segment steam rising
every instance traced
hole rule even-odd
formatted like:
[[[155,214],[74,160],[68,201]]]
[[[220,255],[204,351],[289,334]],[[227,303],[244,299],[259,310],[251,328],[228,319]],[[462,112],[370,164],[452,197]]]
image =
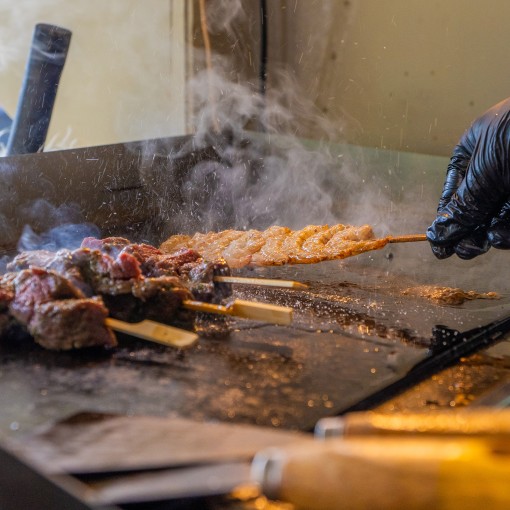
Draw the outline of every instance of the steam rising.
[[[241,0],[213,0],[206,3],[207,18],[209,31],[215,34],[223,32],[230,34],[234,34],[236,31],[236,25],[238,25],[246,20],[246,13],[243,7]]]
[[[290,72],[276,68],[271,70],[271,84],[265,96],[259,94],[259,84],[238,78],[230,60],[224,56],[215,55],[213,59],[214,69],[198,72],[189,83],[189,94],[193,103],[195,134],[192,141],[176,157],[211,146],[215,155],[199,162],[187,172],[182,187],[183,204],[174,202],[166,191],[173,186],[174,174],[151,175],[151,165],[144,165],[143,176],[150,194],[157,203],[160,216],[166,227],[161,236],[171,233],[216,230],[227,228],[264,228],[275,223],[298,229],[308,224],[369,222],[384,227],[381,221],[389,207],[388,198],[377,182],[371,187],[359,172],[359,163],[348,146],[336,145],[342,141],[343,123],[341,119],[329,120],[317,109],[312,99],[300,89]],[[25,228],[18,244],[20,250],[47,247],[58,249],[64,245],[75,245],[77,240],[88,235],[101,235],[98,227],[86,225],[78,209],[71,206],[57,207],[49,201],[26,202],[12,190],[9,174],[4,172],[0,177],[2,189],[11,189],[10,197],[0,197],[0,224],[6,240],[18,235],[20,223]],[[207,2],[209,30],[215,34],[222,32],[234,38],[238,37],[238,26],[248,18],[241,0],[215,0]],[[25,58],[27,41],[23,45],[14,40],[9,43],[24,50],[15,56],[8,51],[4,57],[7,66],[9,58]],[[10,7],[7,19],[14,21],[27,2],[20,2]],[[147,126],[147,138],[151,137],[151,124],[142,118]],[[196,54],[195,64],[203,61],[203,55]],[[155,157],[147,145],[147,159]],[[17,204],[13,223],[12,203]],[[150,76],[150,72],[140,66],[145,76]],[[308,140],[303,137],[311,133],[314,140]],[[71,139],[71,130],[65,136]]]
[[[372,221],[380,216],[388,200],[377,190],[371,188],[356,171],[356,166],[347,147],[334,145],[342,136],[342,122],[331,122],[321,115],[311,100],[301,93],[297,84],[288,73],[280,72],[278,76],[279,86],[271,88],[266,96],[261,96],[252,85],[233,82],[227,78],[228,65],[217,58],[214,72],[199,72],[190,83],[196,109],[196,132],[192,145],[185,147],[182,153],[212,144],[217,157],[202,161],[188,171],[182,188],[183,200],[188,207],[173,209],[164,193],[159,195],[160,207],[173,232],[191,232],[235,228],[240,229],[265,228],[273,224],[285,225],[291,228],[301,228],[308,224]],[[311,130],[315,133],[315,140],[305,140],[300,135]],[[221,133],[215,133],[215,125],[219,125]]]

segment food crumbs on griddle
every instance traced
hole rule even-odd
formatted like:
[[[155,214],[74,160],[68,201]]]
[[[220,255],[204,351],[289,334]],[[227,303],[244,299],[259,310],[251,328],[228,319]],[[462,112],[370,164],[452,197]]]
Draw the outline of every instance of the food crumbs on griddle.
[[[480,293],[472,290],[468,291],[465,291],[459,288],[455,288],[434,286],[419,286],[406,289],[402,291],[402,295],[421,297],[437,302],[435,303],[450,305],[460,305],[469,300],[482,299],[500,299],[501,297],[498,293],[494,292]]]

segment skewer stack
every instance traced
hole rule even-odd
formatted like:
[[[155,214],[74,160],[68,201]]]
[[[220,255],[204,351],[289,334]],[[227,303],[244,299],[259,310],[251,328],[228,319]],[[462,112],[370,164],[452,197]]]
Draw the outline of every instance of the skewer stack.
[[[293,317],[293,308],[237,299],[226,305],[221,305],[190,300],[184,301],[182,305],[185,309],[197,312],[209,313],[221,315],[227,315],[281,325],[291,325]],[[136,323],[130,323],[111,318],[107,318],[105,322],[107,326],[116,331],[148,341],[182,349],[190,347],[198,341],[198,335],[189,331],[150,320],[146,320]],[[215,280],[224,283],[229,283],[298,289],[305,289],[309,286],[299,282],[287,280],[233,277],[215,277]]]
[[[64,253],[36,252],[19,255],[13,262],[14,270],[24,274],[22,279],[14,278],[2,281],[0,300],[0,313],[8,316],[11,310],[13,318],[20,321],[41,345],[53,349],[65,349],[95,345],[116,345],[111,329],[148,340],[181,348],[192,345],[199,338],[194,333],[157,322],[174,323],[174,315],[179,309],[223,316],[227,315],[278,324],[287,325],[292,322],[292,308],[241,300],[229,300],[232,284],[260,285],[304,290],[305,285],[296,281],[232,277],[226,262],[206,263],[198,252],[189,249],[173,254],[166,254],[153,246],[133,244],[122,238],[109,238],[102,240],[87,238],[80,249]],[[349,248],[347,256],[378,248],[388,243],[424,241],[425,235],[391,236],[378,240],[362,238],[362,245]],[[48,341],[43,336],[53,332],[52,316],[58,327],[67,327],[77,335],[77,340],[66,340],[61,331]],[[291,240],[303,243],[306,236],[324,235],[324,228],[308,228],[290,235]],[[89,319],[94,323],[101,340],[95,340],[93,331],[86,335],[81,334]],[[82,322],[77,326],[68,326],[74,315]],[[344,232],[346,227],[338,224],[335,231]],[[32,324],[33,315],[37,315],[36,326]],[[105,319],[103,323],[97,321],[102,315]],[[369,237],[371,231],[360,236]]]

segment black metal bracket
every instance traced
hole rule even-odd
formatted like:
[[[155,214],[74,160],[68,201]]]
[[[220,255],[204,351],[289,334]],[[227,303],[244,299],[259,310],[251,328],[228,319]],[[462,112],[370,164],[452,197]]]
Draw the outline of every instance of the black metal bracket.
[[[446,368],[458,362],[463,358],[490,346],[504,339],[510,331],[510,317],[495,321],[485,326],[474,328],[463,333],[441,325],[435,326],[432,331],[431,346],[428,356],[416,365],[400,379],[350,407],[344,410],[342,414],[355,411],[367,410],[379,405]]]

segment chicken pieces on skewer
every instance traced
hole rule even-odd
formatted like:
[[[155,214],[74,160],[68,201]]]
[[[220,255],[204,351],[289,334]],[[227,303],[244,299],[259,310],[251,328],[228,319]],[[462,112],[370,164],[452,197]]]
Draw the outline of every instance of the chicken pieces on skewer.
[[[325,225],[310,225],[300,230],[292,230],[286,227],[273,226],[263,231],[251,230],[245,231],[227,230],[219,232],[199,233],[192,236],[178,235],[171,237],[160,246],[163,252],[170,253],[178,249],[185,248],[197,250],[206,258],[210,260],[224,259],[230,267],[237,268],[249,265],[258,266],[265,266],[291,264],[305,264],[345,258],[365,252],[382,248],[388,243],[388,239],[376,239],[370,225],[364,225],[358,227],[338,224],[333,226]]]

